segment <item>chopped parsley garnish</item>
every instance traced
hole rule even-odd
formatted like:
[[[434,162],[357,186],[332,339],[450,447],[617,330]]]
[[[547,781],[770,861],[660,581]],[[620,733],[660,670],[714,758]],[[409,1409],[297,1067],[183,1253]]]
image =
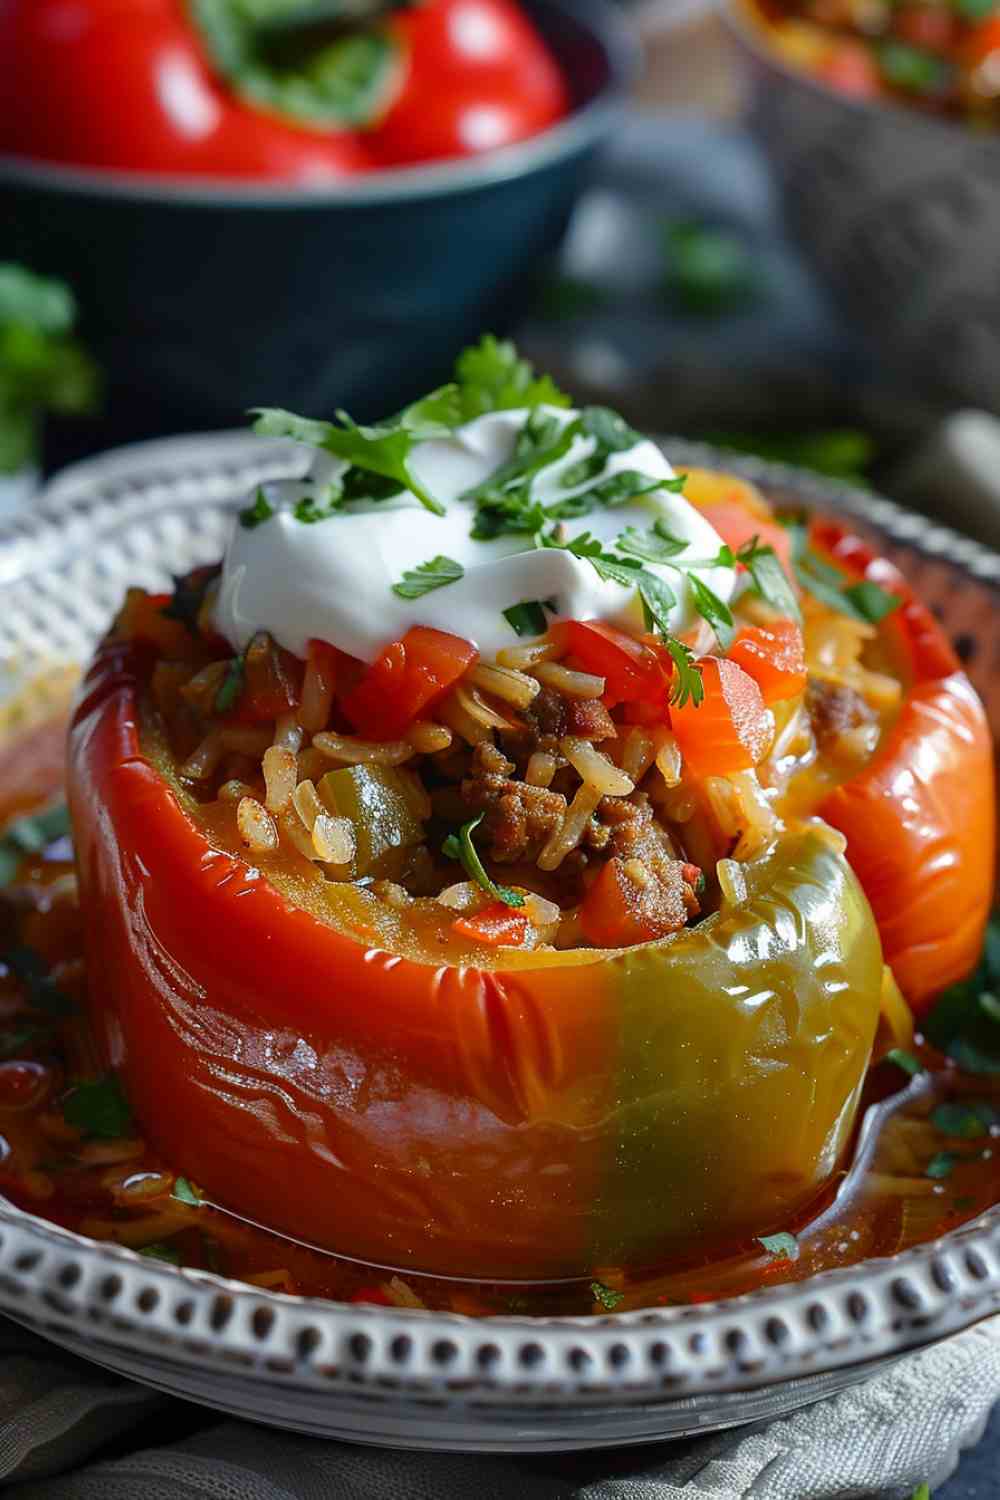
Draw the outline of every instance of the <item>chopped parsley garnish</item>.
[[[60,805],[15,821],[0,838],[0,888],[14,879],[21,861],[28,855],[39,853],[49,846],[70,833],[70,826],[68,812],[64,804]]]
[[[734,626],[734,618],[727,604],[692,571],[688,576],[688,582],[692,592],[695,606],[699,614],[711,625],[721,649],[726,650],[732,641]]]
[[[749,573],[755,592],[767,603],[782,615],[800,623],[802,619],[801,610],[784,568],[773,547],[760,544],[759,537],[755,536],[737,550],[736,560],[744,565]]]
[[[439,422],[422,425],[410,425],[404,412],[402,420],[370,426],[357,425],[343,410],[336,413],[339,425],[299,417],[281,409],[265,408],[258,411],[254,429],[260,435],[285,437],[317,446],[341,459],[354,468],[393,481],[413,494],[426,509],[439,516],[445,514],[444,507],[422,485],[410,468],[409,459],[415,445],[426,438],[446,435],[449,429]]]
[[[556,611],[557,605],[555,600],[536,601],[523,601],[502,612],[504,618],[519,637],[534,637],[544,634],[548,627],[545,610]]]
[[[24,986],[30,1006],[56,1018],[74,1014],[78,1008],[72,999],[60,991],[51,977],[48,964],[36,950],[28,946],[16,945],[0,952],[0,961]]]
[[[980,963],[969,977],[945,990],[922,1024],[929,1041],[967,1072],[988,1075],[1000,1075],[1000,915],[994,913],[987,926],[984,947]]]
[[[863,619],[872,624],[877,624],[900,607],[902,601],[900,597],[892,594],[871,580],[863,580],[842,590],[842,597],[849,602]]]
[[[621,552],[655,564],[672,565],[679,554],[687,550],[690,543],[671,534],[663,518],[658,518],[649,530],[641,531],[634,527],[627,527],[618,539],[616,545]]]
[[[171,1196],[178,1201],[191,1206],[199,1206],[203,1201],[202,1196],[189,1180],[183,1176],[178,1176],[175,1181]]]
[[[969,1140],[976,1139],[989,1134],[992,1127],[1000,1123],[1000,1115],[988,1101],[968,1101],[950,1100],[940,1104],[931,1113],[931,1122],[943,1135]]]
[[[223,680],[215,696],[214,705],[217,714],[226,714],[232,710],[242,695],[245,679],[245,651],[240,653],[230,661]]]
[[[568,452],[580,430],[580,420],[563,423],[558,416],[540,409],[530,412],[517,438],[512,456],[484,480],[463,493],[459,499],[476,505],[477,513],[471,535],[478,540],[489,539],[504,532],[535,532],[539,524],[530,513],[536,511],[543,516],[542,508],[533,506],[529,492],[531,478],[542,469],[556,462]]]
[[[950,1176],[956,1163],[961,1157],[956,1153],[949,1151],[943,1151],[934,1155],[929,1162],[925,1170],[925,1175],[934,1180],[944,1180]]]
[[[924,1073],[924,1067],[920,1059],[910,1052],[900,1048],[892,1048],[886,1054],[884,1060],[893,1064],[912,1077]]]
[[[314,524],[328,519],[341,509],[345,497],[343,484],[329,484],[324,495],[321,499],[314,495],[305,496],[296,503],[293,509],[293,514],[296,520],[303,524]]]
[[[769,1254],[776,1258],[795,1260],[799,1257],[799,1245],[796,1237],[792,1233],[783,1231],[772,1235],[758,1236],[758,1241]]]
[[[593,1280],[590,1285],[590,1289],[593,1299],[601,1305],[606,1311],[614,1311],[624,1299],[624,1292],[617,1290],[598,1280]]]
[[[239,511],[239,519],[241,526],[247,529],[253,529],[271,519],[275,513],[275,509],[268,501],[262,488],[258,488],[253,504]],[[259,423],[256,430],[260,430]]]
[[[596,505],[606,508],[613,508],[627,504],[632,500],[664,488],[671,482],[650,477],[633,470],[622,470],[561,501],[556,502],[546,507],[546,515],[553,519],[569,519],[589,514]]]
[[[524,895],[494,882],[485,869],[472,841],[472,834],[484,819],[484,813],[480,813],[476,818],[462,826],[457,837],[453,834],[448,836],[442,845],[442,852],[447,858],[459,860],[470,878],[496,900],[510,907],[519,908],[525,904]]]
[[[595,406],[582,409],[580,423],[584,435],[593,438],[599,449],[603,450],[605,454],[627,451],[644,441],[643,435],[628,425],[620,415],[608,408]]]
[[[132,1121],[129,1106],[116,1075],[108,1074],[103,1079],[80,1082],[62,1103],[65,1121],[88,1135],[109,1139],[124,1136],[131,1130]]]
[[[137,1250],[141,1256],[177,1266],[181,1265],[182,1259],[179,1250],[175,1247],[163,1242],[153,1242]]]
[[[514,344],[486,334],[473,346],[459,354],[455,368],[455,426],[488,412],[521,408],[533,408],[541,405],[569,407],[569,397],[557,388],[547,375],[536,377],[532,364],[520,357]]]
[[[434,590],[459,580],[464,576],[464,569],[461,564],[444,555],[438,555],[428,561],[417,565],[416,569],[404,572],[402,580],[392,586],[392,592],[403,599],[412,600],[417,599]]]

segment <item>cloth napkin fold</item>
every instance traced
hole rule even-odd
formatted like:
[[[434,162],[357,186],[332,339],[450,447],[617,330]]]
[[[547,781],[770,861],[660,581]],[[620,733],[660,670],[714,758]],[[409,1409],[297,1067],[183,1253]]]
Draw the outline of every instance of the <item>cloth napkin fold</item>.
[[[0,1322],[0,1484],[20,1500],[351,1500],[510,1500],[715,1500],[904,1500],[925,1480],[933,1486],[950,1475],[962,1450],[978,1440],[1000,1391],[1000,1316],[896,1363],[866,1382],[775,1422],[674,1443],[583,1454],[507,1456],[404,1452],[293,1435],[212,1414],[106,1372],[9,1323]]]

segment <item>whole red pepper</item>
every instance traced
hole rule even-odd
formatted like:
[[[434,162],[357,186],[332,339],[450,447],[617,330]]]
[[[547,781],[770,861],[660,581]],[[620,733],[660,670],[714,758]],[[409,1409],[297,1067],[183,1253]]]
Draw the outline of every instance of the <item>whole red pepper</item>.
[[[295,109],[291,91],[283,93],[236,67],[228,68],[209,28],[198,23],[199,5],[173,0],[4,0],[0,4],[0,153],[84,166],[167,174],[284,179],[316,184],[386,165],[449,156],[468,156],[522,139],[555,122],[569,107],[566,86],[544,43],[512,0],[433,0],[418,9],[375,21],[360,32],[377,52],[375,84],[360,102],[348,100],[339,119],[335,105],[313,117]]]

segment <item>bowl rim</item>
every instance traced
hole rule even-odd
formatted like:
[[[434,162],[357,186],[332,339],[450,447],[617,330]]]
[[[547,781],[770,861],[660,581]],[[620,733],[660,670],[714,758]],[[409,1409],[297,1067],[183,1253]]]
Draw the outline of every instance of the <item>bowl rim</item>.
[[[669,1410],[717,1410],[726,1393],[759,1391],[870,1364],[957,1332],[1000,1308],[1000,1206],[924,1245],[711,1303],[585,1316],[541,1317],[508,1313],[480,1319],[453,1313],[368,1306],[268,1291],[203,1271],[158,1264],[118,1245],[89,1239],[24,1212],[0,1197],[0,1310],[67,1341],[80,1335],[98,1360],[126,1369],[154,1353],[180,1390],[196,1359],[220,1386],[236,1365],[263,1403],[265,1387],[280,1385],[289,1393],[323,1392],[340,1407],[363,1396],[386,1415],[413,1399],[437,1396],[458,1410],[487,1412],[495,1439],[527,1401],[556,1403],[565,1435],[575,1412],[577,1446],[616,1440],[592,1435],[585,1417],[601,1399],[633,1423],[649,1420],[644,1437],[662,1436]],[[158,442],[128,449],[130,475],[112,453],[103,472],[100,459],[42,497],[36,514],[0,531],[0,557],[8,556],[11,579],[33,585],[79,550],[79,525],[95,522],[94,538],[147,533],[154,515],[209,505],[226,512],[250,480],[229,433],[177,439],[169,456]],[[667,438],[659,439],[679,464],[724,464],[727,469],[798,500],[863,518],[891,540],[950,561],[970,577],[996,587],[1000,581],[1000,555],[870,492],[778,463]],[[246,436],[258,463],[284,462],[280,448]],[[423,1415],[395,1438],[420,1446]],[[640,1440],[628,1425],[615,1427],[619,1440]]]
[[[529,10],[565,16],[597,42],[608,64],[608,78],[592,97],[553,125],[523,141],[472,157],[374,170],[337,181],[312,185],[284,181],[205,176],[186,176],[81,166],[0,153],[0,185],[25,186],[117,201],[157,202],[190,206],[296,210],[361,207],[434,198],[498,186],[555,165],[599,142],[616,116],[642,66],[642,47],[634,29],[627,23],[621,7],[608,0],[527,0]]]
[[[837,90],[803,68],[797,68],[788,63],[767,39],[767,27],[754,0],[721,0],[720,13],[731,33],[752,58],[788,82],[798,83],[806,92],[824,100],[835,102],[857,116],[872,118],[885,115],[900,128],[912,127],[930,134],[946,135],[955,145],[965,140],[972,146],[988,150],[1000,145],[1000,132],[993,138],[987,135],[978,136],[962,123],[949,117],[930,114],[891,98],[875,100],[861,97]]]

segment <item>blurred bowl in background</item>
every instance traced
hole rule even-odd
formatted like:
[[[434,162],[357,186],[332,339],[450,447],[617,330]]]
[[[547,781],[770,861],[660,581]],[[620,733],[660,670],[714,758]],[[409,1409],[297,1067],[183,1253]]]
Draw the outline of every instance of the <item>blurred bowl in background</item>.
[[[4,159],[0,163],[0,220],[6,228],[4,256],[68,279],[80,301],[82,334],[108,374],[107,420],[101,441],[231,424],[256,404],[279,404],[319,416],[343,404],[361,419],[391,411],[447,376],[455,353],[485,330],[503,331],[522,311],[541,261],[557,247],[598,146],[608,133],[637,70],[637,44],[611,0],[530,0],[528,10],[569,80],[574,108],[564,121],[520,144],[461,161],[381,171],[323,188],[180,180]]]
[[[962,403],[1000,411],[1000,134],[977,134],[963,125],[898,105],[849,97],[784,64],[771,48],[749,0],[730,0],[728,14],[751,77],[750,125],[774,167],[790,231],[847,314],[908,386],[951,404]]]

